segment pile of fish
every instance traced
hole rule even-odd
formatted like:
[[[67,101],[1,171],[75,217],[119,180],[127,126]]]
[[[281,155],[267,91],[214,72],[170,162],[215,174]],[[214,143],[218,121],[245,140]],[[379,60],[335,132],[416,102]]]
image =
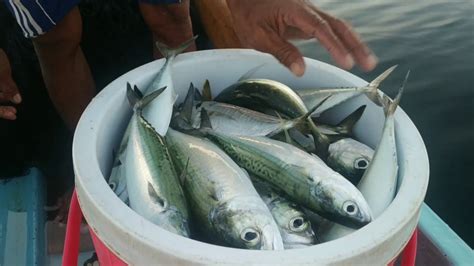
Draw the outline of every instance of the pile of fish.
[[[147,88],[142,91],[135,86],[127,85],[127,97],[133,109],[133,114],[115,156],[108,183],[117,196],[139,214],[166,230],[182,236],[224,246],[249,249],[275,250],[305,247],[346,235],[369,223],[383,212],[395,196],[398,166],[394,132],[394,113],[400,100],[406,79],[394,101],[378,92],[379,85],[396,67],[390,68],[365,87],[294,90],[279,82],[265,79],[252,79],[246,75],[214,97],[208,82],[199,90],[191,84],[184,102],[179,105],[175,103],[177,97],[171,77],[171,66],[174,59],[192,40],[173,50],[158,43],[158,47],[166,57],[166,62]],[[384,109],[385,123],[381,140],[375,151],[353,138],[352,129],[364,112],[365,106],[361,106],[337,125],[322,124],[312,115],[321,113],[347,100],[363,93]]]

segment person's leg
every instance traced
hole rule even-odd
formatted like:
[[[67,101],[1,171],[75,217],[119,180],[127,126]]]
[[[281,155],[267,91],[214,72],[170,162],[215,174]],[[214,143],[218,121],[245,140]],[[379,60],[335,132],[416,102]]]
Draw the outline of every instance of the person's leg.
[[[189,0],[184,0],[179,3],[172,3],[179,1],[161,0],[139,0],[139,5],[143,18],[153,34],[153,40],[162,42],[171,47],[175,47],[186,41],[193,37],[192,25],[189,7]],[[162,55],[156,49],[155,45],[153,45],[154,57],[159,59]],[[185,51],[192,51],[196,50],[196,46],[193,44]]]
[[[70,129],[74,129],[83,111],[95,94],[95,85],[88,64],[80,47],[80,43],[82,31],[82,20],[78,8],[75,7],[50,31],[32,40],[40,63],[43,76],[45,83],[52,101],[59,113]]]

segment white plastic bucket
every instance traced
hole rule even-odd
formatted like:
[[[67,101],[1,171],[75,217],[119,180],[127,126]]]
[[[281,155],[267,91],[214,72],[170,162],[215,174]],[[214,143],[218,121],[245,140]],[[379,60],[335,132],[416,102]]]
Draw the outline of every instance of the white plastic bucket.
[[[397,196],[385,212],[370,224],[344,238],[302,249],[275,251],[258,251],[222,247],[184,238],[166,231],[138,215],[121,201],[108,186],[103,176],[109,175],[112,159],[112,151],[118,144],[130,116],[130,109],[125,96],[126,83],[136,84],[144,89],[163,64],[165,60],[158,60],[130,71],[109,84],[90,104],[82,116],[75,133],[73,148],[73,156],[76,179],[76,188],[82,210],[87,221],[96,234],[111,251],[127,263],[137,265],[176,264],[285,264],[289,265],[304,264],[331,264],[335,265],[350,264],[386,264],[398,255],[408,241],[418,222],[420,208],[426,192],[429,174],[429,164],[426,150],[420,134],[405,112],[399,108],[396,113],[396,130],[400,169],[399,176],[402,181]],[[199,88],[209,78],[214,95],[236,81],[241,75],[257,65],[268,62],[255,76],[278,80],[294,88],[346,86],[361,86],[368,83],[349,73],[327,64],[306,58],[307,67],[306,74],[300,78],[295,77],[271,56],[250,50],[231,49],[202,51],[178,55],[173,66],[174,86],[180,96],[178,101],[182,101],[191,81]],[[355,128],[356,137],[373,147],[378,143],[384,119],[382,109],[369,102],[365,96],[359,96],[330,111],[324,118],[330,121],[338,121],[363,103],[368,105],[364,115]]]

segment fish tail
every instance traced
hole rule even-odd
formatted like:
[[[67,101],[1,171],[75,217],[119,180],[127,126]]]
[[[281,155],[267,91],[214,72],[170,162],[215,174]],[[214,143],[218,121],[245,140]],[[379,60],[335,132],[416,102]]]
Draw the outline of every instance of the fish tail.
[[[207,130],[212,129],[212,126],[210,118],[207,112],[203,107],[201,110],[201,117],[200,130]]]
[[[316,153],[321,159],[325,160],[328,156],[328,152],[330,141],[328,137],[319,130],[312,120],[309,120],[309,127],[311,134],[313,137],[315,145],[315,149],[314,153]]]
[[[410,72],[410,70],[409,70],[406,75],[404,80],[396,96],[392,102],[386,95],[386,100],[384,100],[385,105],[384,106],[384,111],[387,117],[388,116],[393,115],[395,112],[401,100],[401,98],[405,88]]]
[[[366,94],[373,102],[380,106],[382,106],[382,104],[379,93],[378,92],[378,88],[383,81],[396,69],[398,65],[394,65],[383,72],[383,73],[378,76],[373,80],[365,87],[369,89],[369,90]]]
[[[130,84],[128,82],[127,85],[127,97],[130,104],[133,107],[134,111],[140,111],[147,105],[157,97],[167,88],[166,86],[159,89],[145,96],[142,95],[139,89],[135,86],[135,89],[132,89]]]
[[[321,101],[316,105],[310,109],[307,113],[295,119],[296,121],[300,122],[300,123],[304,121],[306,122],[311,115],[321,106],[333,95],[331,94],[327,96]]]
[[[339,123],[338,123],[336,127],[340,129],[342,133],[347,134],[352,134],[352,130],[355,125],[360,119],[362,115],[366,108],[366,105],[362,105],[357,109],[345,118]]]
[[[238,82],[245,80],[250,79],[254,76],[256,72],[262,68],[264,66],[268,64],[269,63],[262,63],[252,68],[243,74],[238,80]]]
[[[177,55],[181,53],[189,47],[196,40],[198,36],[194,36],[190,39],[179,45],[179,46],[175,48],[171,48],[166,45],[165,44],[158,41],[156,42],[156,46],[157,48],[164,57],[168,60],[168,59],[176,57]]]
[[[208,79],[206,79],[205,84],[204,82],[202,93],[203,101],[212,101],[212,99],[213,99],[211,90],[210,83]]]
[[[183,105],[182,112],[184,117],[187,121],[188,123],[192,123],[192,114],[194,106],[194,103],[195,97],[194,97],[196,89],[193,84],[192,82],[191,82],[185,99]]]

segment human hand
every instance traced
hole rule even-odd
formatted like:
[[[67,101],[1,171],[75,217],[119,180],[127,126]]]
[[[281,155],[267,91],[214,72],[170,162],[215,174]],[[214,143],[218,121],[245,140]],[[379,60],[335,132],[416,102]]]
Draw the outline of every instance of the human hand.
[[[193,37],[192,24],[190,14],[190,4],[189,0],[184,0],[177,4],[150,4],[142,2],[139,3],[140,10],[146,23],[152,32],[154,41],[159,41],[171,47],[176,47]],[[154,57],[159,58],[163,56],[156,50],[154,44]],[[192,51],[196,50],[195,44],[188,47],[185,51]]]
[[[2,49],[0,49],[0,119],[15,120],[16,118],[16,108],[12,106],[2,106],[1,104],[5,102],[11,102],[15,104],[19,104],[22,100],[18,88],[12,78],[10,65],[8,59],[6,55]]]
[[[235,31],[243,46],[274,55],[279,61],[290,69],[295,75],[300,76],[304,74],[305,66],[301,52],[295,46],[288,42],[288,39],[305,39],[316,38],[328,51],[338,65],[346,69],[351,69],[356,62],[364,71],[369,71],[375,68],[377,61],[376,57],[353,30],[348,23],[320,10],[307,0],[226,0],[232,16]]]

